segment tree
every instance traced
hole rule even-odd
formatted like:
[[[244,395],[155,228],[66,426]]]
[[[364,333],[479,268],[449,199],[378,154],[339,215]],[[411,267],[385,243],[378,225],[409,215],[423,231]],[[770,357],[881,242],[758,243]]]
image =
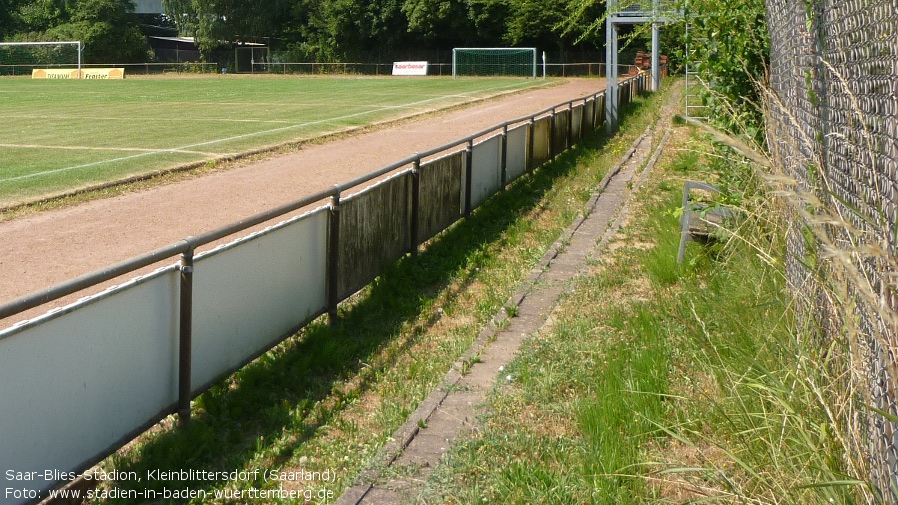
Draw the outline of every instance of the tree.
[[[762,134],[763,115],[759,105],[759,91],[756,85],[764,81],[769,60],[769,41],[764,0],[690,0],[686,15],[690,33],[683,43],[690,42],[691,59],[697,70],[711,85],[713,91],[708,98],[714,120],[721,126],[757,138]]]
[[[195,36],[198,47],[207,51],[232,42],[251,41],[262,38],[275,36],[291,25],[292,9],[296,1],[287,0],[163,0],[163,5],[166,12],[175,23],[180,33],[186,36]]]
[[[387,53],[403,42],[407,29],[407,21],[397,0],[389,0],[378,2],[371,2],[364,0],[326,0],[322,4],[317,21],[318,47],[325,58],[330,60],[353,59],[358,56],[370,54],[373,48]]]
[[[512,0],[509,2],[510,12],[507,19],[506,32],[504,39],[509,45],[520,45],[537,46],[545,48],[550,46],[554,49],[561,50],[571,46],[571,41],[567,39],[561,28],[563,22],[567,15],[565,2],[546,2],[535,0]]]
[[[163,9],[175,24],[180,34],[184,36],[193,36],[195,32],[198,21],[198,16],[192,0],[163,0]]]
[[[476,45],[498,46],[500,41],[504,43],[507,39],[507,21],[511,16],[511,9],[510,0],[470,0],[468,4],[468,15],[474,26],[474,31],[477,37]]]
[[[291,58],[300,61],[329,61],[373,58],[373,53],[386,54],[463,46],[526,45],[565,51],[576,43],[577,32],[567,32],[562,24],[568,9],[577,2],[589,0],[252,0],[163,0],[165,8],[182,33],[195,35],[202,50],[210,50],[220,45],[262,37],[270,38],[272,45],[291,48]],[[584,16],[592,15],[594,11],[587,8],[580,13]],[[592,1],[604,10],[602,1]]]
[[[18,30],[22,32],[43,32],[65,21],[66,17],[66,4],[64,0],[35,0],[27,2],[20,2],[14,14],[18,26]]]
[[[48,29],[44,34],[44,38],[58,40],[81,40],[84,46],[84,60],[90,63],[126,63],[146,61],[149,49],[146,39],[141,32],[134,11],[135,7],[132,0],[71,0],[67,6],[68,21]]]
[[[9,35],[16,33],[17,29],[16,25],[16,20],[14,16],[14,11],[17,6],[18,2],[17,0],[0,0],[0,40],[4,40]]]
[[[428,43],[440,47],[468,46],[477,44],[482,39],[477,36],[474,24],[469,17],[468,3],[463,0],[405,0],[402,6],[402,10],[408,18],[408,30]]]

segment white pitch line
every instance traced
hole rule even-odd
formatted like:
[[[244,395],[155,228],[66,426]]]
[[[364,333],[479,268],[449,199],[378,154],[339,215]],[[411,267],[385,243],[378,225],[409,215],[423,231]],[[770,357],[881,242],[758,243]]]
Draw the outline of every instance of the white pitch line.
[[[69,146],[49,145],[27,144],[14,144],[0,143],[0,147],[12,148],[35,149],[68,150],[106,151],[129,152],[157,153],[160,152],[171,152],[212,156],[220,155],[220,153],[213,153],[201,151],[196,151],[172,149],[163,149],[165,150],[146,148],[133,148],[111,147],[83,146]]]
[[[47,175],[96,166],[104,164],[135,159],[157,154],[176,152],[183,152],[198,147],[274,133],[326,123],[339,121],[353,118],[379,111],[385,110],[411,107],[447,98],[470,97],[466,93],[440,96],[407,104],[388,106],[381,106],[368,110],[343,116],[307,122],[264,131],[247,133],[230,137],[191,144],[175,148],[144,152],[128,156],[99,161],[8,178],[0,179],[0,183],[17,181]],[[515,87],[517,84],[485,89],[481,91],[490,91]]]
[[[15,119],[26,119],[33,120],[38,119],[45,120],[85,120],[108,121],[136,121],[143,122],[157,119],[155,118],[137,116],[121,117],[90,116],[78,115],[43,115],[37,118],[32,114],[4,115],[4,117]],[[285,124],[290,122],[286,120],[244,119],[205,117],[190,117],[191,122],[203,121],[210,122],[226,122],[249,123],[264,123]]]

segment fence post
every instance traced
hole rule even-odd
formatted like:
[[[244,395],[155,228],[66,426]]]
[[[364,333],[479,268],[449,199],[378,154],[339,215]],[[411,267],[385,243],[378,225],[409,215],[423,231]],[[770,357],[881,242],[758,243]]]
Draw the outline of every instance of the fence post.
[[[569,111],[568,124],[568,133],[566,143],[566,150],[568,150],[572,147],[573,143],[574,124],[573,121],[573,100],[569,104],[568,113]],[[582,115],[581,117],[581,123],[582,121]]]
[[[555,136],[556,108],[553,106],[549,120],[549,124],[548,159],[551,160],[556,156]]]
[[[525,163],[526,171],[528,172],[532,171],[533,159],[534,154],[534,150],[535,122],[535,118],[530,116],[529,127],[529,132],[528,139],[527,152],[525,158]]]
[[[410,227],[410,251],[412,255],[417,255],[418,251],[419,241],[420,199],[420,169],[421,161],[420,156],[416,153],[411,174],[412,174],[411,212]]]
[[[467,217],[471,214],[472,208],[472,198],[473,160],[473,139],[468,141],[465,152],[465,191],[464,216]]]
[[[330,221],[328,242],[327,281],[327,299],[328,321],[331,326],[337,324],[337,308],[339,301],[339,277],[340,211],[340,192],[339,187],[335,186],[336,192],[332,196],[329,210],[330,214]]]
[[[507,183],[507,145],[508,125],[505,124],[501,133],[500,148],[500,158],[499,162],[500,166],[500,190],[504,190]]]
[[[177,405],[178,423],[180,428],[185,429],[189,426],[191,411],[190,401],[191,397],[192,365],[192,332],[193,280],[195,240],[192,236],[186,239],[189,248],[181,254],[180,267],[179,347],[178,403]]]

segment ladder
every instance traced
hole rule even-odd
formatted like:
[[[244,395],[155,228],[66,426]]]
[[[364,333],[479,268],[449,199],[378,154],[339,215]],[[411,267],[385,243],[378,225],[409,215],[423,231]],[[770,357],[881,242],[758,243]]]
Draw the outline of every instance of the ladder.
[[[702,39],[697,40],[693,40],[689,37],[690,31],[690,25],[687,20],[686,29],[687,41],[685,51],[686,56],[685,87],[685,116],[689,118],[704,120],[708,119],[709,115],[708,107],[703,103],[703,96],[707,89],[707,84],[701,77],[698,71],[698,63],[695,56],[693,48],[696,43],[703,43],[707,41]]]

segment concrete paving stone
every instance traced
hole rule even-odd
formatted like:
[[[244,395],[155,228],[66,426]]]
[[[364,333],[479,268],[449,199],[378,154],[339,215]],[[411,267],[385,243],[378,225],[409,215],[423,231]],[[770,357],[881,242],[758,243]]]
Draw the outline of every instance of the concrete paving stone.
[[[378,504],[376,505],[406,505],[397,492],[381,488],[372,488],[359,503],[362,505]]]

